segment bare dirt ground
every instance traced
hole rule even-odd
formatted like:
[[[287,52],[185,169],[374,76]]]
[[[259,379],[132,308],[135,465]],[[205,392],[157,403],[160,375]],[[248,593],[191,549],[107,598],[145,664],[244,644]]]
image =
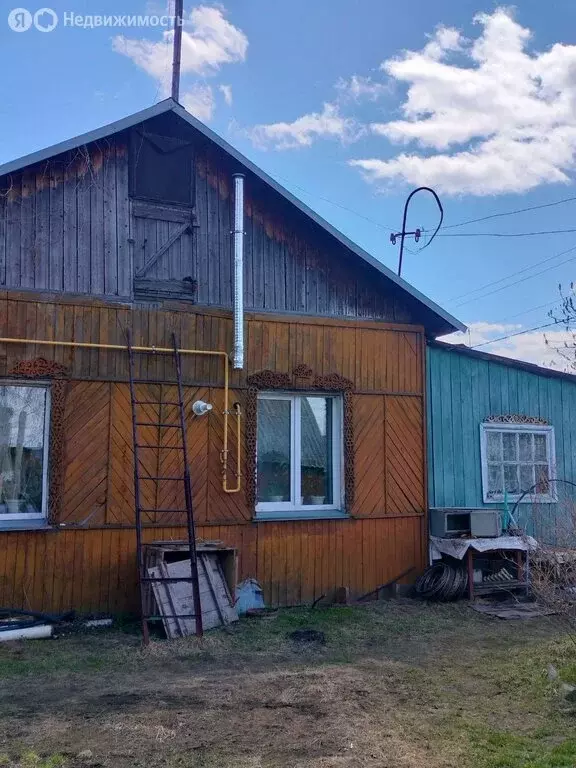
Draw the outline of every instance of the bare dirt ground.
[[[558,683],[549,683],[546,673],[549,663],[556,663],[566,681],[576,677],[576,647],[550,619],[508,623],[478,615],[467,606],[433,606],[407,601],[374,603],[371,607],[281,611],[271,619],[245,619],[229,633],[213,632],[203,640],[157,641],[143,651],[138,635],[118,630],[0,647],[0,765],[46,768],[86,766],[108,768],[213,768],[220,766],[235,768],[457,768],[558,768],[576,766],[576,718],[559,700]],[[286,634],[304,626],[325,632],[326,645],[293,643]]]

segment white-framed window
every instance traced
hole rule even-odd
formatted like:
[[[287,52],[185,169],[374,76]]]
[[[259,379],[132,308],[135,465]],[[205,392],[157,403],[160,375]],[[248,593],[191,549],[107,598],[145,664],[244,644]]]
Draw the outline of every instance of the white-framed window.
[[[555,451],[554,430],[553,426],[505,423],[482,423],[480,427],[483,497],[485,503],[504,501],[504,490],[509,501],[518,501],[524,492],[533,489],[531,493],[526,495],[525,502],[532,502],[536,495],[539,501],[552,503],[556,500],[548,479],[555,477]]]
[[[328,394],[292,393],[269,392],[258,394],[257,433],[257,515],[266,516],[322,517],[342,510],[343,412],[341,396]]]
[[[46,517],[48,497],[48,459],[50,412],[50,389],[48,383],[13,381],[0,381],[0,528],[4,522],[10,525],[16,521],[36,523]]]

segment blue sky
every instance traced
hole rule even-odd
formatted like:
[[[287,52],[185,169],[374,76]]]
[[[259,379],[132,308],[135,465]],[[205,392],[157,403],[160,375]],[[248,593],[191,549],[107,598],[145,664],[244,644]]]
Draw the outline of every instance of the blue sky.
[[[182,101],[188,108],[351,238],[395,269],[398,249],[389,243],[389,226],[399,230],[405,197],[413,187],[429,183],[439,191],[445,210],[445,225],[576,196],[574,161],[576,150],[576,6],[572,0],[525,0],[512,10],[482,0],[405,0],[400,4],[383,0],[227,0],[223,3],[185,4],[186,17]],[[0,16],[0,158],[2,162],[122,117],[164,98],[169,67],[169,40],[160,28],[81,28],[62,25],[64,14],[89,15],[163,14],[167,9],[163,1],[127,0],[51,0],[60,22],[54,31],[15,33]],[[576,246],[576,232],[527,238],[439,237],[423,253],[406,253],[403,276],[474,329],[470,341],[477,343],[548,322],[546,305],[557,300],[559,283],[567,286],[576,276],[576,251],[551,258]],[[444,231],[440,234],[506,233],[573,228],[576,201]],[[482,347],[539,361],[553,359],[539,332]],[[424,195],[412,205],[410,225],[434,228],[437,214],[433,202]],[[522,270],[527,270],[481,290],[482,286]]]

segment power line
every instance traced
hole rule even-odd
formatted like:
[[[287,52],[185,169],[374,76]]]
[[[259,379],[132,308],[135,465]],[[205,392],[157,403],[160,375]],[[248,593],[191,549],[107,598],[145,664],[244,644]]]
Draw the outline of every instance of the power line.
[[[576,260],[576,257],[571,257],[553,266],[527,276],[507,285],[501,287],[480,296],[469,299],[456,305],[457,308],[477,300],[486,298],[491,295],[497,293],[524,282],[565,264]],[[569,250],[573,251],[576,250],[576,246]]]
[[[443,226],[443,229],[448,229],[455,228],[496,218],[508,216],[551,207],[570,202],[576,201],[576,197],[570,197],[553,202],[527,207],[506,212],[490,214],[486,216],[465,221],[450,225]]]
[[[540,266],[575,250],[576,246],[570,248],[546,258],[514,272],[508,274],[503,277],[485,284],[477,288],[459,295],[446,301],[446,303],[452,303],[492,286],[497,285],[512,277],[525,273],[536,267]]]
[[[472,346],[471,349],[475,349],[497,342],[505,340],[549,327],[554,325],[563,324],[556,321],[554,321],[549,323],[538,326],[520,331],[500,337]]]
[[[485,237],[508,238],[512,238],[551,235],[572,233],[576,232],[576,229],[572,228],[571,229],[536,231],[513,233],[449,233],[445,234],[439,233],[437,237]]]
[[[392,227],[369,217],[343,204],[327,198],[321,195],[309,191],[294,183],[282,175],[274,174],[277,179],[281,179],[295,189],[299,190],[301,193],[315,198],[353,214],[364,220],[373,224],[381,229],[390,233],[396,231]]]
[[[502,323],[507,321],[532,312],[540,309],[547,308],[554,306],[560,303],[562,299],[555,299],[554,301],[539,305],[520,312],[515,314],[507,316],[498,321]]]

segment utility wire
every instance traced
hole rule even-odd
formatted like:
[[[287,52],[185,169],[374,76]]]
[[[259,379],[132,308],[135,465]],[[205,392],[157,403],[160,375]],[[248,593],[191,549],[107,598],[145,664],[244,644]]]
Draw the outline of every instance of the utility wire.
[[[576,229],[572,228],[570,229],[536,231],[513,233],[484,233],[480,232],[476,233],[448,233],[444,234],[440,233],[436,236],[441,237],[485,237],[512,238],[525,237],[561,234],[574,233]]]
[[[290,186],[304,194],[315,198],[353,214],[362,219],[373,224],[381,229],[390,233],[394,232],[396,230],[390,226],[369,217],[343,204],[327,198],[321,195],[309,191],[294,183],[285,177],[274,173],[275,178],[283,181]]]
[[[443,229],[448,229],[455,228],[496,218],[508,216],[551,207],[570,202],[576,201],[576,197],[570,197],[549,203],[537,205],[501,213],[496,213],[481,217],[449,225],[444,226]]]
[[[482,295],[468,299],[456,305],[456,309],[466,304],[485,298],[531,279],[572,261],[576,260],[576,257],[572,257],[548,268],[527,276],[507,285],[501,287]],[[569,250],[573,251],[576,250],[576,246]]]
[[[550,262],[551,261],[575,250],[576,250],[576,246],[573,247],[553,255],[514,272],[508,274],[503,277],[485,284],[479,287],[448,300],[445,302],[450,304],[468,296],[472,295],[492,286],[497,285],[512,277],[523,274],[534,268]],[[560,265],[554,265],[550,268],[553,268]],[[514,285],[515,283],[510,284]]]
[[[556,299],[550,302],[533,307],[515,314],[507,316],[498,321],[502,323],[507,321],[532,312],[540,309],[552,307],[560,303],[562,299]]]
[[[507,339],[522,335],[539,330],[556,325],[563,324],[558,321],[554,321],[549,323],[538,326],[520,331],[500,337],[472,346],[471,349],[475,349],[497,342],[507,340]]]

